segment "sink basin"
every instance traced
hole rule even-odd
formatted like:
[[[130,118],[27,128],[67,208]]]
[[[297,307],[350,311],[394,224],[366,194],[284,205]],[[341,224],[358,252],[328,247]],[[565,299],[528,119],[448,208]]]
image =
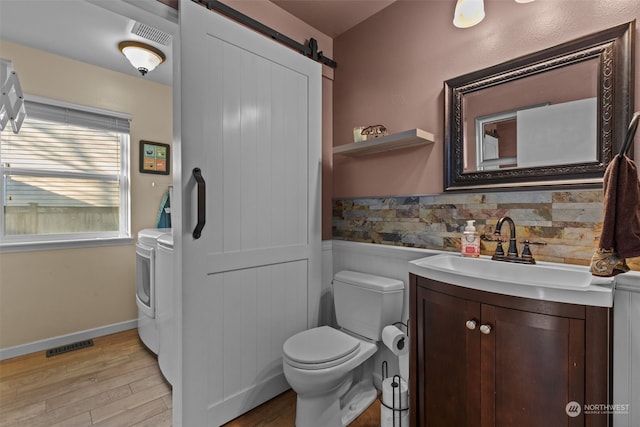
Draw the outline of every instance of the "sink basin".
[[[534,265],[518,264],[492,260],[488,257],[471,258],[463,257],[458,254],[441,254],[409,262],[409,271],[420,276],[446,283],[481,290],[537,299],[602,306],[612,306],[613,279],[593,277],[587,267],[543,262]]]
[[[582,288],[591,285],[593,276],[584,268],[568,266],[553,266],[537,264],[536,265],[518,264],[492,260],[488,258],[468,258],[456,255],[447,254],[427,258],[419,264],[426,268],[449,273],[456,276],[462,275],[502,282],[524,284],[536,286],[555,286],[575,288]]]

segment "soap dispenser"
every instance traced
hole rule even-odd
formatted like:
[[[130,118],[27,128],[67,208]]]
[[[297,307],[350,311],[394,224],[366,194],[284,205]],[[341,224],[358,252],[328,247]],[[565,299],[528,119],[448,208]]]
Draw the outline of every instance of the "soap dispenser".
[[[474,225],[475,220],[466,220],[467,224],[464,230],[463,235],[461,239],[461,255],[467,257],[479,257],[480,253],[480,239],[478,234]]]

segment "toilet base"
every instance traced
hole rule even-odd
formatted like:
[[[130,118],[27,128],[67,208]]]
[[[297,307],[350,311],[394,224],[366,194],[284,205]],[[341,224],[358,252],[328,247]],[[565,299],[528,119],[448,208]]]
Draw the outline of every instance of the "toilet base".
[[[377,397],[377,391],[370,381],[366,382],[362,382],[350,390],[348,394],[341,400],[345,403],[342,404],[341,414],[342,426],[347,426],[352,422],[360,415],[374,402]]]
[[[296,427],[343,427],[340,415],[341,414],[339,400],[337,393],[331,393],[321,397],[305,398],[298,395],[296,409]]]
[[[370,381],[362,381],[350,389],[347,394],[340,399],[339,396],[339,390],[321,397],[316,396],[311,398],[297,397],[296,414],[296,427],[344,427],[349,425],[373,403],[377,396],[377,391]]]

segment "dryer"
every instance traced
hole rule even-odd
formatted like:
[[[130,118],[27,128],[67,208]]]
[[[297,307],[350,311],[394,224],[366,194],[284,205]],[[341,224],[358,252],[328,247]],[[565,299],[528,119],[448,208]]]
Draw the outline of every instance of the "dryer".
[[[170,228],[163,228],[159,229],[144,229],[139,231],[136,247],[136,303],[138,307],[138,332],[141,339],[146,346],[156,354],[158,354],[159,336],[156,318],[156,264],[157,240],[161,235],[172,232]]]
[[[158,363],[161,371],[167,381],[173,385],[175,380],[176,362],[178,355],[178,344],[174,306],[179,298],[179,289],[175,287],[176,280],[174,272],[173,234],[169,233],[160,236],[157,240],[158,244],[156,258],[156,317],[159,334],[159,340]]]

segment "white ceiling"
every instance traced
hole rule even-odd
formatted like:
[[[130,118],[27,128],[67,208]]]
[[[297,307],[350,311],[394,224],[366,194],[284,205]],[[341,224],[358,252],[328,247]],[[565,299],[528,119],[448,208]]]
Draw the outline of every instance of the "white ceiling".
[[[0,38],[130,75],[168,85],[172,83],[172,47],[162,45],[132,34],[131,30],[136,22],[143,23],[170,34],[177,33],[177,11],[155,0],[0,0]],[[334,37],[354,26],[391,4],[394,0],[271,0],[271,1],[325,34]],[[118,50],[118,43],[124,40],[137,40],[153,45],[163,51],[168,60],[142,78]]]
[[[125,40],[138,40],[155,46],[164,52],[168,60],[143,78],[168,85],[172,83],[171,46],[163,46],[130,33],[137,20],[174,35],[177,30],[177,13],[173,21],[160,18],[157,13],[167,15],[172,9],[158,2],[150,3],[157,11],[147,11],[122,0],[95,1],[77,0],[0,0],[0,38],[116,71],[136,76],[141,76],[118,50],[118,42]]]

